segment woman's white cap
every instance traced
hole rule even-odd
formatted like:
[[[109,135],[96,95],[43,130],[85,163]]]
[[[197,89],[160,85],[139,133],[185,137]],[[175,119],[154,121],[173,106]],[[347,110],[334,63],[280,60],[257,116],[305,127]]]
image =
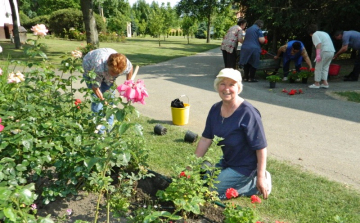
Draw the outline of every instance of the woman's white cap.
[[[242,80],[242,79],[240,71],[236,70],[232,68],[225,68],[223,69],[222,69],[216,77],[219,78],[228,78],[232,79],[237,82],[241,82]]]

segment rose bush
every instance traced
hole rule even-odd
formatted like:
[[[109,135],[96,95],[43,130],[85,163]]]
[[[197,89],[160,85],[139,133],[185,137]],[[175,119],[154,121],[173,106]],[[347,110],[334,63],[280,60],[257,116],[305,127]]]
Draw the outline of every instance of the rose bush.
[[[117,106],[105,106],[100,114],[95,114],[89,110],[90,103],[99,99],[92,97],[92,91],[86,88],[74,89],[72,83],[80,77],[75,72],[82,73],[81,58],[65,56],[59,68],[62,73],[56,75],[54,66],[46,61],[39,63],[13,61],[8,67],[4,68],[4,72],[0,79],[0,115],[1,119],[0,146],[0,151],[2,155],[0,159],[0,218],[5,218],[11,222],[26,221],[31,218],[29,210],[34,207],[34,202],[42,202],[47,204],[59,197],[65,197],[70,194],[77,194],[80,189],[99,193],[99,197],[106,195],[108,212],[121,201],[121,205],[125,208],[129,202],[134,182],[149,175],[146,168],[147,153],[142,138],[142,129],[140,125],[127,121],[129,115],[137,115],[136,111],[131,102],[123,103],[121,97],[113,98],[110,93],[104,94],[106,101]],[[93,132],[98,124],[105,125],[104,116],[115,115],[116,119],[114,126],[102,135]],[[25,50],[29,52],[35,52],[32,57],[45,55],[36,43]],[[40,200],[36,199],[32,188],[41,189]],[[24,187],[27,188],[24,194],[24,198],[19,197],[17,191]],[[135,139],[128,137],[128,130],[132,130],[132,134],[140,135]],[[17,65],[22,65],[23,72],[13,72]],[[83,100],[74,98],[77,91],[83,95]],[[99,204],[97,204],[95,223],[99,212]],[[113,176],[114,172],[118,181],[115,186]],[[34,28],[35,32],[40,35],[40,31]]]

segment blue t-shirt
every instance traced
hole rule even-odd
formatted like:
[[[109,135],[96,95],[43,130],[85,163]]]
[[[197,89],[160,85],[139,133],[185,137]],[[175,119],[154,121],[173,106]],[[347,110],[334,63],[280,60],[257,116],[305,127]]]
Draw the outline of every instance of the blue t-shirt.
[[[287,48],[285,53],[283,57],[283,59],[284,63],[285,63],[290,60],[293,60],[297,62],[296,64],[301,64],[303,58],[301,54],[301,53],[304,48],[304,46],[302,42],[297,40],[292,40],[287,43]],[[301,46],[300,50],[296,54],[292,55],[291,54],[293,42],[294,44],[295,42],[299,42],[301,45]]]
[[[355,50],[360,50],[360,32],[355,31],[351,30],[349,31],[344,31],[343,34],[342,41],[342,45],[348,45],[348,47],[353,48]]]
[[[206,122],[205,129],[202,136],[206,138],[212,139],[216,136],[224,138],[218,145],[221,146],[223,153],[222,167],[225,168],[230,167],[242,174],[248,176],[257,168],[257,160],[256,151],[267,147],[267,142],[259,111],[248,102],[244,101],[235,111],[230,117],[223,119],[221,115],[221,110],[222,102],[219,102],[213,105],[209,112]]]

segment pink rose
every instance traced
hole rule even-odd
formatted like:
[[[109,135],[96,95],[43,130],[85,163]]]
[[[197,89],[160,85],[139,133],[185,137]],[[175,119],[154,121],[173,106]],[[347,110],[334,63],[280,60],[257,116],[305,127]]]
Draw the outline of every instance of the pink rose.
[[[71,52],[72,56],[72,57],[77,58],[81,58],[82,56],[82,52],[78,50],[75,50]]]
[[[125,84],[119,85],[117,89],[120,95],[121,96],[125,97],[128,101],[136,102],[140,102],[141,104],[145,104],[144,98],[149,96],[148,95],[144,83],[142,80],[138,80],[135,84],[132,80],[128,80],[123,83]]]
[[[44,24],[37,24],[37,25],[32,27],[31,30],[32,32],[33,30],[34,35],[43,36],[45,36],[47,34],[48,30],[45,26]]]

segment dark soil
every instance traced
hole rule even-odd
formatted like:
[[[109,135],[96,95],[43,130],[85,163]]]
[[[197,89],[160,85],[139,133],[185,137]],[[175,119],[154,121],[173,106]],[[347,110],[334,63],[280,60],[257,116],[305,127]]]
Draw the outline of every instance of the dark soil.
[[[47,205],[38,205],[38,216],[47,216],[49,213],[55,221],[62,219],[64,220],[60,222],[74,222],[77,220],[81,220],[90,222],[94,222],[96,204],[97,204],[98,195],[82,191],[77,195],[75,195],[64,198],[60,198],[53,202]],[[158,204],[160,210],[172,212],[173,208],[173,204],[170,202],[161,202],[156,199],[156,192],[159,190],[165,190],[171,180],[157,173],[152,173],[156,176],[138,181],[135,189],[136,191],[135,196],[132,197],[131,204],[129,210],[129,214],[138,207],[142,206],[146,203]],[[191,223],[211,223],[223,222],[223,208],[213,203],[213,205],[201,208],[202,215],[190,215],[186,221],[182,220],[176,222],[180,223],[184,222]],[[106,222],[106,212],[105,206],[99,215],[98,222]],[[110,222],[114,223],[117,222],[129,222],[125,217],[120,218],[110,217]],[[73,210],[70,216],[67,215],[67,209]],[[105,203],[102,197],[102,206]]]

